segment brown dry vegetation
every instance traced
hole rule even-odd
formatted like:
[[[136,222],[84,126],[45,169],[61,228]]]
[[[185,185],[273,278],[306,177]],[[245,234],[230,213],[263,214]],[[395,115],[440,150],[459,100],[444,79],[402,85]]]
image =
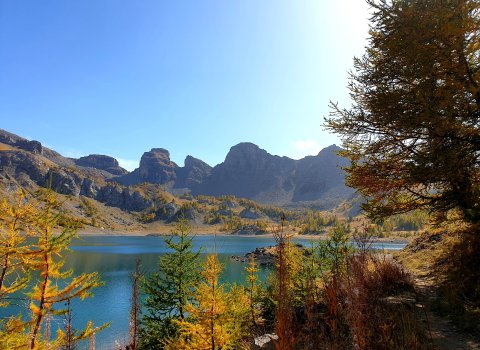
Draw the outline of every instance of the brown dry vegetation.
[[[0,151],[5,151],[16,150],[16,148],[6,144],[2,143],[0,143]]]
[[[473,227],[457,221],[432,230],[419,237],[403,250],[395,255],[395,259],[404,265],[415,277],[416,290],[420,297],[419,305],[424,308],[426,321],[428,321],[433,342],[438,349],[480,349],[480,281],[479,258],[480,241],[478,237],[477,230]]]

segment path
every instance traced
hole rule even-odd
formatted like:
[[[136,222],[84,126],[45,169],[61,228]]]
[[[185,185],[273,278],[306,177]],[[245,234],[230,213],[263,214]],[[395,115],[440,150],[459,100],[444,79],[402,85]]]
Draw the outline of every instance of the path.
[[[418,294],[419,299],[417,303],[417,307],[422,310],[420,314],[423,314],[422,320],[426,324],[427,334],[430,333],[433,344],[433,349],[438,350],[480,350],[480,343],[471,336],[460,331],[457,328],[448,317],[441,316],[431,310],[431,306],[438,297],[437,292],[432,279],[425,276],[420,276],[415,278],[416,289]]]

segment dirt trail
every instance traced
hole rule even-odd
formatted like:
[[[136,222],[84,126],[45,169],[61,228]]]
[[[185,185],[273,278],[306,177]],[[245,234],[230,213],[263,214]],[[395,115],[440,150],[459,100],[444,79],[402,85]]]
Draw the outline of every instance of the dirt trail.
[[[419,299],[416,305],[421,310],[420,314],[423,315],[422,320],[425,324],[427,330],[427,334],[430,333],[432,340],[432,347],[436,350],[480,350],[480,342],[470,335],[460,332],[448,317],[439,315],[431,310],[431,306],[438,297],[437,292],[432,279],[425,276],[420,276],[415,278],[416,287]]]

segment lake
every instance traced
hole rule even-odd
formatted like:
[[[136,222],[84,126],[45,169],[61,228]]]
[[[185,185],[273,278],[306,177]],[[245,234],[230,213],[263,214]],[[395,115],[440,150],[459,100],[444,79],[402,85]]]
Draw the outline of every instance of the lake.
[[[79,328],[85,325],[87,320],[92,320],[96,326],[111,321],[110,327],[100,332],[96,337],[96,349],[103,350],[112,350],[116,341],[121,342],[128,338],[128,333],[131,290],[131,275],[135,267],[135,259],[140,258],[142,262],[142,271],[147,274],[153,272],[157,268],[158,256],[167,252],[165,244],[162,237],[149,236],[145,237],[127,236],[102,236],[100,237],[81,237],[72,241],[71,250],[66,256],[65,268],[72,268],[75,274],[98,271],[105,285],[94,290],[94,297],[72,303],[74,323]],[[261,237],[198,235],[193,242],[195,251],[201,249],[203,253],[211,253],[216,252],[224,266],[224,270],[221,279],[228,282],[243,282],[245,278],[244,268],[247,264],[231,260],[231,255],[242,255],[252,251],[256,248],[269,246],[275,243],[272,237]],[[13,305],[4,310],[0,309],[0,317],[4,317],[10,314],[15,314],[22,310],[28,303],[24,301],[24,305]],[[404,244],[386,243],[375,243],[372,248],[381,249],[398,250],[404,247]],[[293,241],[309,246],[312,240],[296,239]],[[62,325],[62,320],[57,320],[56,324],[52,324],[52,329]],[[82,344],[78,349],[88,349],[88,344]],[[264,270],[260,272],[265,276],[268,272]]]

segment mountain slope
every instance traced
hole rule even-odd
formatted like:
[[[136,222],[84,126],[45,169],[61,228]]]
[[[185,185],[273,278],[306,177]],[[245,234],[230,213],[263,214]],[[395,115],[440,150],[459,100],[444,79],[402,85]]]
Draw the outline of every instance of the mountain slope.
[[[341,148],[333,145],[324,149],[316,156],[309,156],[299,160],[272,155],[252,143],[240,143],[230,149],[224,162],[214,167],[210,175],[203,184],[193,190],[193,194],[222,195],[232,195],[249,198],[261,203],[292,206],[313,205],[328,208],[333,208],[353,195],[353,190],[345,186],[345,172],[341,169],[348,164],[347,160],[337,155]]]
[[[241,143],[232,147],[226,156],[225,161],[212,168],[204,162],[191,156],[187,156],[183,168],[171,160],[168,150],[161,148],[154,148],[143,154],[138,168],[130,172],[120,167],[116,159],[105,155],[91,155],[77,159],[66,158],[56,152],[45,147],[39,141],[31,141],[0,129],[0,178],[14,180],[21,186],[34,186],[49,187],[62,194],[77,196],[82,195],[126,210],[141,211],[154,204],[154,200],[139,192],[138,186],[144,183],[158,185],[163,189],[175,193],[189,192],[194,195],[208,195],[212,196],[231,195],[242,198],[248,198],[266,204],[289,206],[312,206],[324,209],[330,209],[351,198],[354,191],[344,185],[345,172],[340,168],[349,164],[347,160],[337,155],[340,147],[333,145],[324,149],[317,156],[309,156],[299,160],[273,155],[251,143]]]

